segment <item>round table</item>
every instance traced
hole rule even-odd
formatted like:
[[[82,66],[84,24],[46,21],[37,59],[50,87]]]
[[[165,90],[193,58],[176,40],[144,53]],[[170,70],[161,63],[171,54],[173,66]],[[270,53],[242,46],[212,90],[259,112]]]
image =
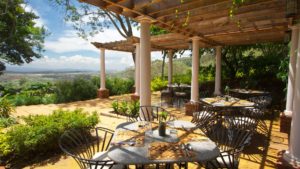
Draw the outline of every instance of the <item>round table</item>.
[[[178,159],[155,160],[148,158],[148,148],[150,143],[156,141],[155,139],[145,136],[144,145],[140,147],[130,146],[121,146],[111,145],[108,154],[109,158],[117,163],[125,165],[142,164],[168,163],[191,162],[203,162],[211,160],[217,157],[220,152],[215,143],[208,139],[204,141],[195,142],[195,141],[189,143],[193,146],[193,151],[192,151],[195,155],[192,157],[185,157]],[[120,124],[116,129],[115,136],[119,131],[126,130],[137,131],[138,127],[137,122],[128,122]],[[190,122],[180,121],[174,121],[175,125],[185,126],[188,128],[194,126]],[[115,141],[113,137],[112,142]]]

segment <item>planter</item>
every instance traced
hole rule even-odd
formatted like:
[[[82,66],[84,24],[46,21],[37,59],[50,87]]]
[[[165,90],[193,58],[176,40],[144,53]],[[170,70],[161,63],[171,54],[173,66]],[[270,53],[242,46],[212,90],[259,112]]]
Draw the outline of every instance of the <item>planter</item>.
[[[159,125],[158,129],[159,133],[159,136],[163,136],[162,137],[166,136],[166,123],[164,122],[160,122]]]

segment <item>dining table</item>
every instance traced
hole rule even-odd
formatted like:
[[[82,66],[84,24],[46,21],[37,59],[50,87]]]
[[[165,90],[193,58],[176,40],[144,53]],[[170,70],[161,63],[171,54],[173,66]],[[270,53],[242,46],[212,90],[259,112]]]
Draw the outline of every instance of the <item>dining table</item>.
[[[270,92],[262,90],[246,89],[237,88],[233,89],[230,89],[229,91],[230,95],[232,95],[242,99],[247,99],[251,97],[263,96],[267,96],[270,95]]]
[[[214,142],[204,135],[204,133],[192,123],[187,121],[176,120],[172,121],[166,122],[167,127],[165,136],[160,136],[158,130],[158,122],[146,122],[142,121],[136,122],[129,122],[123,123],[117,126],[108,152],[108,157],[116,163],[126,165],[136,165],[157,164],[164,163],[169,164],[187,162],[205,162],[214,159],[219,155],[220,151]]]
[[[201,98],[200,100],[206,104],[214,107],[225,108],[241,108],[250,107],[254,107],[255,103],[254,103],[250,101],[238,98],[227,96],[222,97],[218,96],[217,97]]]

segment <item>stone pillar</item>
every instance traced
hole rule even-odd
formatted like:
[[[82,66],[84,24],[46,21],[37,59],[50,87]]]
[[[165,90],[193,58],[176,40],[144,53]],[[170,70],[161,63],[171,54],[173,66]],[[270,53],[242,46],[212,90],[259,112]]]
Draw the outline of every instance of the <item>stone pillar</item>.
[[[297,51],[298,43],[299,30],[297,26],[293,26],[292,29],[292,35],[290,52],[289,71],[288,80],[287,95],[286,108],[284,114],[286,116],[287,116],[291,117],[292,115],[293,102],[295,83],[296,64]]]
[[[216,47],[216,63],[215,78],[215,88],[214,95],[221,95],[221,48],[222,50],[221,46],[217,46],[219,47]]]
[[[283,154],[283,159],[289,164],[295,168],[296,168],[300,167],[300,117],[300,69],[300,42],[299,44],[300,37],[298,33],[298,45],[296,63],[295,80],[294,89],[294,93],[292,113],[292,119],[290,135],[289,148],[289,150],[285,152],[284,156]]]
[[[142,17],[138,19],[138,20],[140,24],[140,70],[140,105],[143,106],[150,106],[151,104],[151,89],[150,85],[151,81],[151,53],[150,32],[150,25],[151,21],[150,19],[145,17]],[[150,119],[153,117],[147,117]]]
[[[136,43],[135,46],[136,47],[135,52],[136,50],[135,59],[135,92],[131,97],[132,100],[135,101],[139,100],[140,88],[140,43]]]
[[[192,38],[192,72],[191,91],[191,101],[187,103],[186,103],[185,107],[186,115],[192,115],[197,106],[198,105],[194,103],[199,100],[199,86],[198,82],[199,64],[199,42],[200,38],[196,36]]]
[[[108,98],[109,96],[109,91],[110,90],[106,89],[105,84],[105,50],[106,49],[102,48],[99,50],[101,51],[100,60],[100,78],[101,80],[100,85],[100,89],[98,91],[98,97],[101,98]]]
[[[171,85],[172,83],[173,69],[173,51],[169,50],[168,53],[168,60],[169,58],[168,62],[169,60],[168,65],[168,84]]]
[[[199,42],[200,38],[198,37],[193,37],[192,40],[192,72],[191,89],[191,101],[198,101],[199,99],[199,86],[198,82],[199,64]]]

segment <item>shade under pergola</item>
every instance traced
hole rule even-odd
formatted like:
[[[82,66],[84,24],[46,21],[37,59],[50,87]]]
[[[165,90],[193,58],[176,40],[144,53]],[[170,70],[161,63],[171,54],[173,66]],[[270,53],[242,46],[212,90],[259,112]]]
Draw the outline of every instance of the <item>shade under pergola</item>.
[[[199,100],[198,72],[199,74],[199,48],[208,47],[216,47],[216,82],[220,82],[221,76],[221,46],[259,43],[264,42],[274,42],[287,40],[290,29],[292,29],[291,47],[286,112],[292,113],[292,118],[291,133],[289,145],[289,150],[283,155],[286,162],[296,164],[300,166],[300,136],[299,132],[300,124],[300,85],[300,27],[297,23],[300,15],[300,0],[252,0],[246,1],[241,5],[233,5],[233,0],[131,0],[79,0],[82,2],[88,3],[99,7],[105,10],[125,16],[140,22],[140,39],[139,44],[135,46],[140,56],[139,66],[140,70],[139,80],[140,88],[140,105],[151,105],[151,92],[150,88],[151,74],[151,50],[174,49],[184,49],[189,48],[190,40],[192,43],[192,70],[191,93],[191,102]],[[161,35],[158,41],[154,42],[155,37],[150,37],[150,24],[153,24],[166,30],[174,34]],[[109,44],[103,44],[97,43],[99,49],[108,48]],[[115,42],[115,44],[129,44],[133,42],[128,41],[126,42]],[[215,86],[215,91],[220,90],[220,84]],[[117,48],[110,44],[112,50]],[[129,49],[127,51],[133,51],[133,48]],[[233,15],[228,13],[233,12]]]

